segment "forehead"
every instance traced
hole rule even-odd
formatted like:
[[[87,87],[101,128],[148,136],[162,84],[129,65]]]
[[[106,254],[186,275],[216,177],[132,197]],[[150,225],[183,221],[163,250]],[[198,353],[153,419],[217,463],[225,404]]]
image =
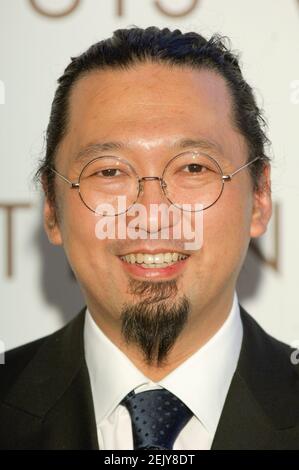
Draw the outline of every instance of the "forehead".
[[[231,97],[225,81],[220,75],[213,71],[205,69],[193,69],[189,67],[170,66],[163,64],[143,63],[125,70],[119,69],[109,69],[90,72],[76,83],[71,93],[69,105],[69,121],[66,142],[71,151],[77,151],[85,145],[99,141],[108,141],[119,140],[126,143],[129,149],[140,146],[147,150],[170,145],[179,138],[201,138],[212,142],[227,151],[233,146],[240,145],[240,135],[233,126]]]

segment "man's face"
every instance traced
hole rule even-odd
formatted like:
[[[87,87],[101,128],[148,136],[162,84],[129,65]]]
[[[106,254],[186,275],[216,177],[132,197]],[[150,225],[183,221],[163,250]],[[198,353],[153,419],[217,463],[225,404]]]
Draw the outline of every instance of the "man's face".
[[[46,228],[50,239],[55,244],[63,243],[66,254],[85,295],[90,310],[99,312],[98,320],[106,333],[118,324],[124,304],[131,306],[145,296],[147,287],[162,283],[178,288],[172,291],[169,301],[172,305],[180,299],[187,299],[190,308],[188,313],[191,324],[195,325],[209,312],[229,307],[238,274],[245,257],[250,238],[261,235],[265,230],[271,212],[270,193],[254,194],[249,173],[247,168],[234,176],[230,182],[225,183],[224,191],[217,203],[203,212],[203,244],[200,249],[188,252],[189,257],[172,269],[130,269],[119,255],[140,252],[184,252],[180,240],[150,239],[150,230],[147,239],[109,239],[99,240],[95,235],[95,226],[100,218],[84,206],[77,192],[57,177],[56,192],[59,209],[59,224],[50,230],[48,223],[54,213],[46,200],[45,209]],[[88,160],[74,161],[78,152],[91,144],[120,141],[124,148],[98,153],[89,158],[110,154],[129,160],[140,176],[161,176],[166,163],[174,156],[193,147],[181,149],[179,142],[184,139],[207,141],[204,151],[217,159],[225,174],[230,173],[247,162],[248,152],[245,141],[233,124],[231,99],[224,79],[212,71],[173,67],[156,64],[142,64],[128,70],[111,70],[90,72],[75,85],[70,98],[69,121],[68,129],[59,149],[55,164],[57,170],[72,181],[77,181],[81,170]],[[158,181],[146,181],[138,202],[148,208],[151,203],[166,203]],[[133,288],[142,287],[137,296]],[[164,228],[158,223],[158,232]],[[266,170],[265,179],[270,178]]]

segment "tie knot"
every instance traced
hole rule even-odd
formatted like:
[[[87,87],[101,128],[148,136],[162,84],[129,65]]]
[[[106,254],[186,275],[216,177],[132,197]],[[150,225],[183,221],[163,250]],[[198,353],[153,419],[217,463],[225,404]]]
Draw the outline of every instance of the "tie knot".
[[[177,436],[190,419],[192,415],[191,411],[181,400],[166,389],[159,389],[157,390],[151,390],[135,394],[134,390],[124,398],[120,404],[124,405],[130,413],[132,424],[132,428],[134,445],[134,449],[172,449]]]

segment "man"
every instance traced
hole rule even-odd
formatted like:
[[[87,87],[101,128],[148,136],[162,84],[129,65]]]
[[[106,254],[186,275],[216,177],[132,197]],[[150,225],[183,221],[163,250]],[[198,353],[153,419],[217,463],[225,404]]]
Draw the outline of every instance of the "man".
[[[299,449],[298,370],[292,365],[290,348],[267,335],[239,304],[235,290],[237,279],[251,239],[264,234],[271,215],[270,166],[264,147],[267,141],[263,128],[263,120],[250,88],[242,76],[237,59],[216,35],[208,41],[198,34],[151,27],[146,29],[133,28],[115,31],[113,37],[96,44],[71,62],[60,79],[53,103],[47,134],[47,151],[39,170],[45,194],[44,225],[51,243],[64,246],[67,257],[84,294],[87,305],[72,322],[58,332],[8,353],[1,374],[0,447],[6,449]],[[180,214],[182,223],[189,219],[195,234],[202,230],[202,240],[195,248],[187,244],[186,236],[174,237]],[[153,204],[177,208],[168,218],[152,211]],[[139,204],[145,210],[134,226],[132,209]],[[118,235],[112,237],[104,236],[103,221]],[[125,237],[120,236],[118,228],[127,229]],[[117,205],[123,196],[124,207]],[[168,230],[169,237],[160,236]]]

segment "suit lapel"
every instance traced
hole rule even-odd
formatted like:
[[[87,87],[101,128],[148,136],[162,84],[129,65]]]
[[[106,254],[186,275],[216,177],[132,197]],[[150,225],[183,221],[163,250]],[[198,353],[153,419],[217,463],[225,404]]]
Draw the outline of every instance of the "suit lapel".
[[[266,418],[250,392],[246,384],[240,375],[236,373],[232,381],[219,423],[212,446],[212,450],[226,450],[263,449],[267,448],[269,442],[269,438],[272,431]]]
[[[65,392],[62,397],[60,397],[46,417],[43,426],[43,446],[47,449],[77,449],[81,450],[94,449],[98,449],[96,426],[91,391],[89,384],[89,379],[87,367],[82,366]]]
[[[299,420],[298,393],[296,386],[298,382],[298,377],[290,362],[290,348],[268,336],[240,305],[242,322],[244,330],[242,346],[237,368],[228,393],[212,446],[212,450],[225,449],[269,449],[296,448],[298,440],[298,429],[293,431]]]
[[[5,403],[8,408],[17,410],[20,427],[20,435],[27,435],[26,441],[28,447],[39,449],[98,449],[95,418],[89,377],[84,355],[83,333],[85,313],[84,308],[77,317],[65,327],[52,335],[45,340],[36,355],[22,373],[13,387]]]

